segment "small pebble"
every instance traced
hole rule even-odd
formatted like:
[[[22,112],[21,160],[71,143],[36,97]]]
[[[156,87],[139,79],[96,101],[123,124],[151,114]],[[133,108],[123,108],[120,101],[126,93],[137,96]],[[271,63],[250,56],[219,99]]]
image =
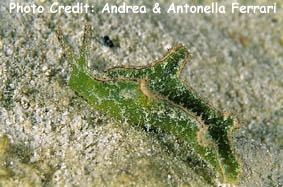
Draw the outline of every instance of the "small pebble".
[[[108,37],[110,36],[105,35],[107,36],[102,37],[102,41],[103,45],[104,45],[111,48],[115,47],[113,41]]]
[[[48,70],[48,66],[47,65],[43,65],[42,67],[42,71],[45,72]]]
[[[13,50],[10,48],[6,48],[5,53],[7,56],[11,56],[13,54]]]

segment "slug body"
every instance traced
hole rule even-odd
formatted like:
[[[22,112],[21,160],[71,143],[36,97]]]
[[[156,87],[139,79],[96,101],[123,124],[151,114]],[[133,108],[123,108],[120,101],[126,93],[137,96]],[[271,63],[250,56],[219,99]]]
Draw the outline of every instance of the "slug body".
[[[106,78],[102,78],[95,76],[91,76],[87,70],[86,61],[84,53],[80,54],[79,57],[72,57],[73,64],[70,78],[68,84],[72,90],[85,99],[91,106],[113,118],[121,122],[126,121],[131,124],[146,130],[155,132],[161,136],[166,134],[174,137],[180,145],[178,149],[173,147],[168,147],[172,152],[189,165],[210,184],[215,184],[220,181],[222,183],[236,183],[239,173],[239,165],[233,152],[229,139],[230,130],[235,126],[235,120],[230,116],[226,116],[222,113],[218,111],[200,97],[187,85],[180,80],[180,74],[189,57],[187,49],[183,45],[178,45],[172,49],[160,60],[148,66],[142,67],[118,67],[110,69],[105,72]]]

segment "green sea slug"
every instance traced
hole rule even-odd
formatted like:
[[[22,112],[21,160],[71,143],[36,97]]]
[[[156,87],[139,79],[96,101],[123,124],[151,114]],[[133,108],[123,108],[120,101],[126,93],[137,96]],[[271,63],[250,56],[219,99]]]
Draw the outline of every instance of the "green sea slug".
[[[240,170],[240,167],[232,148],[230,141],[232,131],[238,124],[236,120],[231,116],[217,110],[202,98],[190,87],[180,79],[180,75],[185,64],[187,63],[190,56],[187,49],[182,45],[177,45],[170,50],[163,58],[147,66],[141,67],[117,67],[109,69],[96,75],[91,75],[87,69],[86,62],[86,49],[89,37],[86,35],[91,33],[90,26],[86,26],[85,34],[83,41],[83,45],[78,56],[76,56],[64,40],[62,32],[59,30],[57,33],[59,41],[65,50],[72,66],[72,71],[68,83],[69,87],[96,109],[104,113],[120,122],[125,121],[135,126],[152,131],[159,134],[167,134],[175,137],[180,145],[178,149],[170,149],[181,159],[188,164],[205,180],[210,184],[225,183],[235,184],[237,181]]]

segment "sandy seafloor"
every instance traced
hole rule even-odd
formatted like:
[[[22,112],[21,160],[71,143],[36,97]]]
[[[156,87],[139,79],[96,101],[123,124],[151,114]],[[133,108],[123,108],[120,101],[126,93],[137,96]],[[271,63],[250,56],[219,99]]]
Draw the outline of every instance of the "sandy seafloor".
[[[191,61],[186,67],[183,77],[192,87],[217,108],[234,113],[240,119],[241,127],[234,135],[233,142],[238,157],[241,162],[242,170],[238,186],[283,186],[282,168],[283,158],[282,150],[283,144],[283,20],[282,3],[278,0],[278,14],[260,15],[221,14],[215,15],[188,15],[148,14],[144,15],[102,14],[79,15],[73,14],[28,14],[24,15],[8,13],[6,9],[8,2],[1,2],[0,27],[0,136],[7,136],[13,149],[8,159],[9,163],[3,161],[3,150],[0,150],[0,186],[103,186],[174,186],[178,185],[207,186],[203,180],[186,164],[166,151],[154,137],[125,123],[119,124],[93,109],[67,86],[67,81],[70,74],[70,67],[55,34],[55,30],[60,26],[71,44],[78,51],[85,23],[89,23],[95,28],[88,56],[89,67],[93,69],[109,67],[120,64],[145,65],[162,56],[168,47],[180,42],[188,48],[192,55]],[[103,46],[97,39],[105,35],[119,42],[120,47],[114,48]],[[50,1],[33,1],[46,6],[50,5]],[[248,1],[255,4],[267,3],[264,1]],[[97,7],[104,2],[96,2]],[[67,5],[72,1],[64,1]],[[152,4],[148,1],[143,4]]]

